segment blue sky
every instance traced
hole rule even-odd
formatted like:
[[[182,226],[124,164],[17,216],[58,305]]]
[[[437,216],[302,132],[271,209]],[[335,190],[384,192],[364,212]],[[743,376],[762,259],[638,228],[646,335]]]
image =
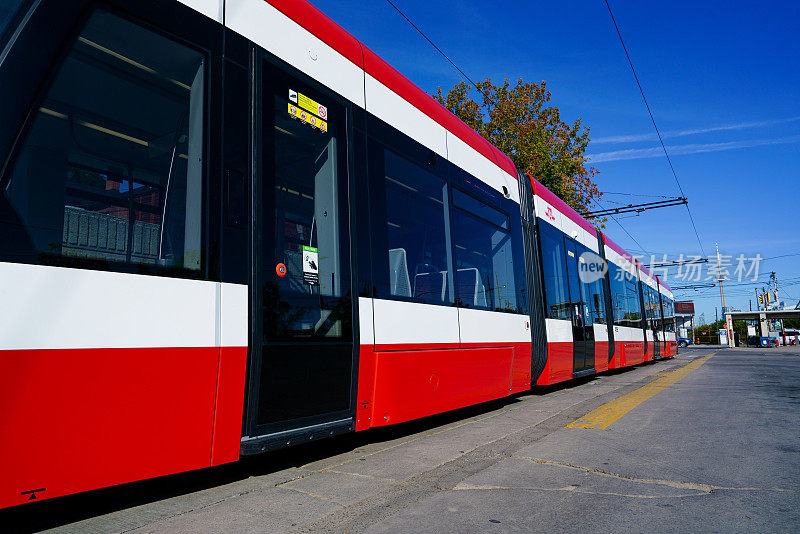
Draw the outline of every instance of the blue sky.
[[[800,1],[729,2],[676,0],[668,3],[615,0],[611,5],[693,213],[706,254],[713,254],[717,240],[723,254],[732,256],[732,274],[738,257],[795,255],[761,261],[759,283],[768,280],[769,271],[776,270],[785,300],[800,301],[800,91]],[[678,196],[679,191],[661,150],[603,1],[545,2],[515,0],[504,2],[395,0],[397,4],[473,79],[546,81],[564,121],[581,118],[591,130],[590,152],[601,192]],[[314,4],[426,91],[450,87],[463,78],[385,2],[351,2],[312,0]],[[607,222],[607,234],[631,252],[675,256],[701,253],[684,207],[671,207],[619,220],[641,247],[613,221]],[[698,312],[713,320],[715,306],[719,306],[719,290],[715,288],[677,293],[677,297],[695,301]],[[725,290],[729,306],[748,309],[755,285],[740,285],[732,279]],[[602,202],[607,208],[621,202],[657,200],[607,194]],[[680,285],[672,268],[667,279],[673,286]]]

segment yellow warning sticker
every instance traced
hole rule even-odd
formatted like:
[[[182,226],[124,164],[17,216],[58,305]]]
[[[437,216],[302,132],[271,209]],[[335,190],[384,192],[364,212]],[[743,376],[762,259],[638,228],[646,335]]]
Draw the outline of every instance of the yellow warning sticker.
[[[309,124],[314,127],[318,128],[324,132],[327,132],[327,123],[323,120],[291,103],[288,103],[288,113],[293,116]]]
[[[289,99],[303,109],[316,115],[323,120],[327,120],[327,107],[320,104],[311,98],[303,94],[290,89],[289,94]]]

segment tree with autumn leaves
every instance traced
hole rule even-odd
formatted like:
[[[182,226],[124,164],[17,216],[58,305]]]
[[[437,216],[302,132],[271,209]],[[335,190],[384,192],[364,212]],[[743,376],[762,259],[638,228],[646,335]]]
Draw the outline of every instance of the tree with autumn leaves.
[[[583,126],[580,118],[571,125],[562,121],[558,107],[550,105],[551,94],[546,88],[546,83],[525,82],[521,78],[513,88],[508,79],[500,86],[494,85],[489,78],[473,87],[462,81],[457,84],[444,95],[440,86],[433,97],[440,103],[510,157],[518,169],[530,174],[579,212],[589,211],[592,199],[599,199],[602,195],[592,178],[599,172],[588,164],[588,158],[585,153],[589,142],[589,129]],[[471,95],[473,89],[477,90],[478,102]]]

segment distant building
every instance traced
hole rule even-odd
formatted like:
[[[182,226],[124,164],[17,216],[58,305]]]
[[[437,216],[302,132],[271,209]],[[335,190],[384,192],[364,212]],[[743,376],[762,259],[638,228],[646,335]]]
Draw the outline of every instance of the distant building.
[[[690,338],[692,337],[693,325],[693,321],[695,313],[694,303],[685,301],[681,302],[675,301],[675,313],[677,326],[679,337]]]

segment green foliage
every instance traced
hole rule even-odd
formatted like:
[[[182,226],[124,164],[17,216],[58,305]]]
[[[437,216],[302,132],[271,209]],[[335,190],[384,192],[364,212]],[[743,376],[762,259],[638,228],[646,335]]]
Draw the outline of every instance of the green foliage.
[[[718,321],[710,324],[703,324],[696,326],[694,330],[695,342],[702,344],[718,344],[718,334],[719,329],[724,328],[724,321]]]
[[[719,340],[718,331],[726,328],[725,320],[722,319],[707,325],[700,325],[695,327],[695,341],[701,344],[718,344]],[[746,322],[743,320],[735,320],[733,323],[733,330],[738,335],[741,344],[746,344],[748,338]]]
[[[800,329],[800,319],[785,319],[784,322],[784,328],[787,329],[791,328],[792,329]]]
[[[457,84],[444,95],[441,87],[437,88],[434,98],[511,158],[519,170],[530,174],[579,212],[588,210],[592,199],[599,199],[602,195],[592,179],[599,171],[588,165],[588,159],[585,153],[589,142],[589,128],[582,125],[581,118],[570,124],[561,121],[559,108],[549,104],[552,95],[546,88],[546,83],[524,82],[521,77],[513,87],[507,78],[500,86],[494,85],[488,77],[475,88],[462,81]],[[478,93],[478,102],[471,97],[474,88]]]

